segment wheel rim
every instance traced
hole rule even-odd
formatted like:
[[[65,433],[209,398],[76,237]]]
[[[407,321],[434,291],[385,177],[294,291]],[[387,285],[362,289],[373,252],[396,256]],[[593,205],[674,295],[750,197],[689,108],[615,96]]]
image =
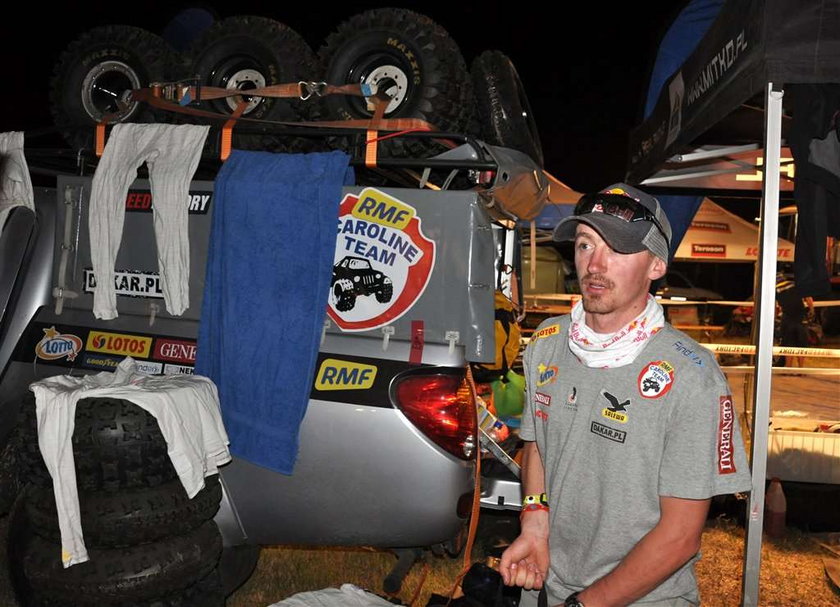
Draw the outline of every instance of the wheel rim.
[[[247,57],[235,57],[224,62],[211,73],[211,86],[221,87],[230,90],[246,91],[266,87],[267,79],[261,66],[256,65],[256,61]],[[242,95],[242,99],[248,102],[243,113],[247,115],[255,110],[263,101],[262,97],[256,96]],[[227,97],[217,103],[223,111],[233,112],[236,108],[238,103],[237,97]]]
[[[376,89],[382,86],[387,93],[393,97],[385,109],[385,115],[393,114],[404,104],[411,94],[412,86],[408,76],[408,72],[403,64],[390,55],[377,53],[360,59],[350,70],[347,82],[358,82],[370,85]],[[369,116],[373,113],[364,100],[360,98],[351,98],[351,104],[359,115]]]
[[[85,111],[94,121],[98,122],[106,115],[115,114],[118,122],[130,117],[139,104],[128,99],[128,92],[141,87],[140,79],[135,70],[125,63],[118,61],[107,61],[97,65],[87,73],[83,81],[82,92],[82,104]],[[124,109],[120,109],[119,102],[125,103]]]

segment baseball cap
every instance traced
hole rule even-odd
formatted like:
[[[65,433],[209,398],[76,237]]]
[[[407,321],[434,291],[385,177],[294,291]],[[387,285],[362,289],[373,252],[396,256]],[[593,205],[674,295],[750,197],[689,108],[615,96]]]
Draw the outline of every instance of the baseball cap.
[[[574,215],[564,218],[554,229],[553,240],[558,241],[574,240],[577,223],[583,223],[592,227],[615,250],[621,253],[634,253],[647,250],[667,263],[669,259],[669,246],[672,235],[671,226],[657,199],[650,195],[624,183],[616,183],[596,193],[583,195],[575,207]]]

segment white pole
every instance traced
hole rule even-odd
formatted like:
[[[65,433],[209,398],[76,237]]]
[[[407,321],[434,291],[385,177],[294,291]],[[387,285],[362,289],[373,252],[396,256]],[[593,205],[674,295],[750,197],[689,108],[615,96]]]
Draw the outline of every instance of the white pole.
[[[783,90],[774,90],[772,83],[767,83],[766,95],[763,190],[761,210],[759,263],[760,272],[755,299],[757,306],[759,327],[757,340],[756,373],[753,396],[754,408],[751,451],[752,489],[749,500],[742,585],[742,607],[757,607],[759,603],[759,577],[761,554],[768,443],[768,431],[771,396],[773,335],[775,311],[775,279],[777,256],[782,104]]]

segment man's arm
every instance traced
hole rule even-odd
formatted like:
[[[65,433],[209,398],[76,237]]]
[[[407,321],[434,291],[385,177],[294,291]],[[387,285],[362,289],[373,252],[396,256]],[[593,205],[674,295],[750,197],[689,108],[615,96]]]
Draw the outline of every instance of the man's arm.
[[[548,544],[549,524],[549,513],[544,510],[527,511],[521,516],[520,534],[502,555],[499,570],[505,584],[520,586],[527,589],[540,588],[547,573],[549,562]],[[544,468],[536,442],[526,442],[523,451],[520,476],[523,495],[541,494],[545,491]]]
[[[702,533],[710,505],[711,499],[696,500],[671,497],[660,497],[661,516],[659,522],[639,541],[614,570],[580,592],[579,599],[588,607],[616,607],[629,604],[648,594],[689,560],[699,551]]]

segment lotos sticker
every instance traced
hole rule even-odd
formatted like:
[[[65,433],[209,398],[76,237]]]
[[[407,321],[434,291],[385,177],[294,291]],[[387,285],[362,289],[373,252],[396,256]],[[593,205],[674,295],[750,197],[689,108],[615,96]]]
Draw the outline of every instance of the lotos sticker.
[[[648,399],[653,399],[661,397],[668,393],[672,386],[674,381],[674,367],[668,362],[663,360],[661,361],[653,361],[649,363],[643,368],[638,377],[638,388],[642,397]]]
[[[532,336],[532,340],[537,340],[543,338],[549,337],[555,335],[559,333],[559,324],[554,324],[539,330],[535,332]]]

